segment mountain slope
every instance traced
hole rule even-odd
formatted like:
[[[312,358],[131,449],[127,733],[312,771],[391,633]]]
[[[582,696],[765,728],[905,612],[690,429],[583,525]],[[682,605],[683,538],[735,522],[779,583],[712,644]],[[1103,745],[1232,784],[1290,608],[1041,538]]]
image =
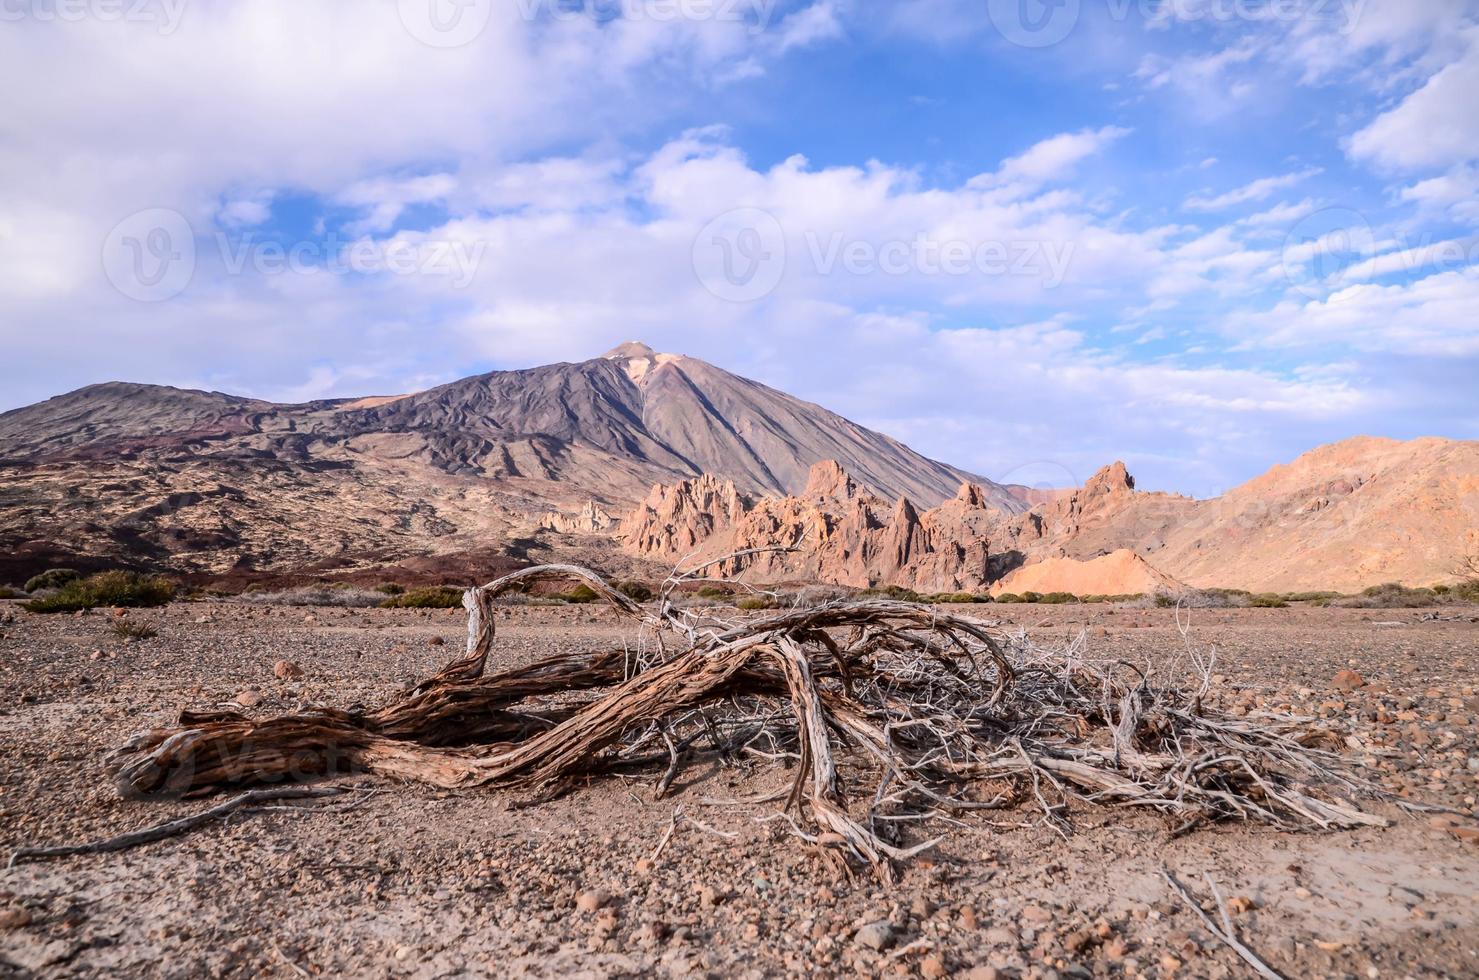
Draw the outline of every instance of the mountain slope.
[[[15,561],[17,569],[73,555],[121,559],[186,570],[280,567],[320,559],[352,563],[404,555],[494,547],[534,535],[545,511],[574,511],[593,500],[615,513],[627,512],[655,484],[711,473],[753,493],[800,491],[812,464],[838,457],[874,491],[931,505],[943,501],[965,480],[976,482],[993,505],[1015,513],[1025,506],[1012,491],[940,463],[821,408],[700,361],[631,343],[591,360],[484,374],[405,396],[279,404],[218,393],[119,383],[96,385],[0,416],[0,546],[36,557]]]

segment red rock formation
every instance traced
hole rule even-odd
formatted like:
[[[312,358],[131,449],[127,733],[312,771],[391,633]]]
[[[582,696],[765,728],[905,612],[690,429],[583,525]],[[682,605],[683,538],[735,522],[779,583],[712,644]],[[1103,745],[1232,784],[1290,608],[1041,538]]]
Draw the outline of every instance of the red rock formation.
[[[827,582],[858,587],[898,585],[930,592],[984,589],[989,566],[985,533],[992,520],[1004,516],[986,505],[987,495],[977,486],[965,483],[953,499],[922,513],[904,496],[891,506],[858,485],[835,461],[824,461],[812,466],[804,493],[794,497],[743,498],[730,483],[707,478],[656,488],[622,526],[626,547],[645,558],[693,564],[740,552],[754,552],[727,559],[714,567],[714,575],[759,582],[794,580]]]

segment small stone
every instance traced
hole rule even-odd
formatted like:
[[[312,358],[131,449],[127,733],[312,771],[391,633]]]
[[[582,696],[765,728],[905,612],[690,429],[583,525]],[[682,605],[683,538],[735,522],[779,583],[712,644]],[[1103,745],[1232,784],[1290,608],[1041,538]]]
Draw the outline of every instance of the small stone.
[[[892,945],[895,939],[893,926],[887,920],[880,920],[868,924],[859,929],[854,937],[854,941],[860,945],[873,950],[882,950]]]
[[[1178,958],[1169,954],[1165,954],[1160,959],[1160,965],[1162,970],[1168,974],[1174,973],[1181,968],[1182,964]]]
[[[1002,974],[996,967],[988,965],[978,965],[973,967],[964,974],[965,980],[1002,980]]]
[[[303,669],[291,661],[285,660],[279,660],[274,664],[273,671],[275,677],[281,680],[302,679],[305,675]]]
[[[261,696],[257,691],[248,689],[237,693],[232,699],[238,704],[246,708],[256,707],[262,700]]]
[[[1122,960],[1128,951],[1127,943],[1122,939],[1117,937],[1106,942],[1102,948],[1104,953],[1107,958],[1113,961]]]
[[[930,978],[942,978],[948,973],[942,960],[935,956],[928,956],[920,963],[920,972],[923,977]]]
[[[1052,921],[1053,917],[1052,913],[1043,907],[1035,905],[1029,905],[1024,908],[1021,914],[1022,918],[1030,922],[1042,924]]]
[[[411,947],[403,945],[396,948],[394,952],[394,958],[399,961],[403,961],[409,958],[412,952]]]
[[[1010,928],[1002,926],[993,926],[984,933],[986,941],[994,945],[1002,945],[1015,946],[1018,941],[1018,934]]]
[[[1353,670],[1343,669],[1336,674],[1332,680],[1331,684],[1334,689],[1343,693],[1347,693],[1366,686],[1366,681],[1360,674]]]
[[[636,861],[635,868],[638,873],[647,874],[653,871],[655,864],[651,859],[643,858]]]
[[[441,636],[435,635],[430,637],[428,641],[431,646],[441,646],[445,644],[445,639]]]
[[[1315,941],[1316,947],[1326,952],[1334,953],[1339,952],[1345,948],[1345,943],[1340,941]]]
[[[33,920],[32,914],[29,910],[17,907],[0,910],[0,929],[9,930],[23,928],[31,924]]]
[[[963,927],[970,930],[976,930],[979,924],[976,912],[974,907],[970,905],[963,905],[960,910],[960,920]]]
[[[720,899],[718,894],[715,889],[710,886],[705,885],[700,887],[698,890],[700,905],[704,908],[712,908],[719,904]]]
[[[576,896],[576,908],[580,911],[588,914],[593,913],[607,905],[611,899],[610,894],[603,889],[598,888],[581,892]]]

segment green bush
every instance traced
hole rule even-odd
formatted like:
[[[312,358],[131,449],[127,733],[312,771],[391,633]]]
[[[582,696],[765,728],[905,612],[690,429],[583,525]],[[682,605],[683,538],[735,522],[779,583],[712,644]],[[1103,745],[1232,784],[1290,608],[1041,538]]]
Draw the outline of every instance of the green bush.
[[[1015,604],[1019,604],[1027,601],[1022,596],[1012,593],[1003,593],[996,596],[994,601],[998,603]]]
[[[951,593],[940,593],[927,597],[932,604],[968,604],[991,601],[988,596],[979,596],[973,593],[965,592],[955,592]]]
[[[697,597],[706,599],[725,600],[729,599],[733,594],[731,590],[708,585],[699,588],[695,593]]]
[[[1479,579],[1474,579],[1452,586],[1449,594],[1458,599],[1470,602],[1479,602]]]
[[[1344,598],[1342,593],[1327,591],[1307,591],[1301,592],[1285,593],[1282,597],[1286,602],[1295,603],[1293,602],[1327,603],[1335,599]]]
[[[744,610],[761,610],[773,608],[773,602],[769,597],[761,596],[748,596],[738,600],[736,604],[737,608]]]
[[[403,595],[406,591],[403,585],[392,582],[387,582],[376,586],[374,590],[375,591],[388,596],[394,596]]]
[[[1248,605],[1253,608],[1287,608],[1290,604],[1280,596],[1272,594],[1262,594],[1251,597],[1248,601]]]
[[[379,604],[381,608],[461,608],[464,590],[455,587],[437,586],[411,590],[386,599]]]
[[[0,585],[0,599],[17,599],[24,598],[28,595],[25,591],[17,589],[8,585]]]
[[[577,584],[565,593],[558,594],[555,598],[561,599],[568,603],[575,604],[585,604],[600,600],[600,595],[593,588],[583,584]]]
[[[32,593],[42,590],[59,588],[70,582],[80,579],[81,575],[76,570],[62,568],[48,570],[33,577],[25,583],[24,588],[27,593]]]
[[[174,598],[174,585],[166,579],[156,576],[146,576],[120,571],[112,571],[70,581],[54,592],[26,603],[24,608],[37,613],[66,612],[99,607],[149,607],[165,605]]]
[[[636,581],[623,581],[616,584],[616,589],[634,601],[640,603],[651,601],[655,597],[652,589],[643,583]]]
[[[1037,602],[1043,604],[1076,604],[1078,600],[1077,596],[1071,593],[1063,592],[1053,592],[1039,596]]]

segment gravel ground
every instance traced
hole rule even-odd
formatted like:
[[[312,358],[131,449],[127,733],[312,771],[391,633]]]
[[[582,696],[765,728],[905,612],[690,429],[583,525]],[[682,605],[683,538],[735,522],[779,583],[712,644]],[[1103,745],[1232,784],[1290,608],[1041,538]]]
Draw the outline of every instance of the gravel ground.
[[[1473,816],[1479,785],[1479,623],[1422,620],[1425,610],[1196,610],[1189,640],[1218,652],[1219,698],[1236,711],[1285,706],[1322,717],[1392,790],[1467,813],[1445,820],[1397,813],[1389,828],[1297,836],[1251,827],[1214,828],[1172,839],[1157,817],[1079,806],[1065,841],[1026,810],[967,818],[888,890],[868,878],[839,879],[764,808],[725,803],[783,786],[789,773],[760,767],[744,774],[696,761],[667,800],[653,802],[650,782],[605,780],[555,802],[524,808],[505,792],[453,793],[346,776],[337,783],[365,792],[253,812],[126,852],[20,865],[0,873],[0,976],[294,976],[684,975],[922,975],[927,977],[1246,976],[1242,963],[1171,896],[1159,872],[1164,864],[1203,896],[1209,876],[1230,900],[1242,938],[1287,977],[1479,977],[1479,849]],[[199,602],[129,616],[159,626],[156,639],[122,642],[108,633],[109,614],[39,617],[0,602],[0,848],[96,839],[201,809],[210,803],[121,801],[108,779],[103,755],[138,729],[170,724],[179,709],[235,701],[260,714],[315,704],[371,704],[450,659],[463,639],[461,611],[270,608]],[[971,611],[1027,628],[1039,642],[1063,641],[1084,629],[1094,650],[1136,660],[1182,649],[1172,611],[1103,607],[981,607]],[[616,620],[591,607],[512,607],[500,625],[500,655],[509,662],[607,646],[621,636]],[[1358,672],[1367,685],[1343,694],[1333,682],[1342,669]],[[272,667],[284,658],[302,667],[302,679],[277,680]],[[666,850],[653,857],[679,806],[684,810]]]

